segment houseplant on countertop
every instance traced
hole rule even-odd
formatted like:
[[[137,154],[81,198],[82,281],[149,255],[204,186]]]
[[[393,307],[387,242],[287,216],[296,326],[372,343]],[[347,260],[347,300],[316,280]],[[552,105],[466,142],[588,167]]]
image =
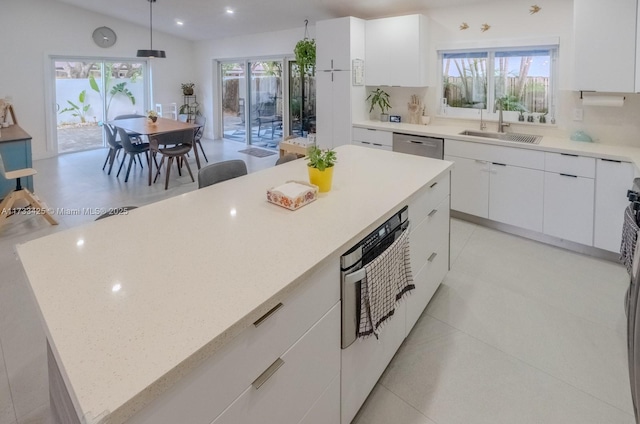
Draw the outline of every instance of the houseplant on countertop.
[[[326,192],[330,191],[332,183],[333,168],[337,160],[337,155],[335,151],[331,149],[327,149],[323,150],[316,146],[310,146],[307,152],[308,167],[310,183],[319,187],[319,192]]]
[[[389,94],[383,90],[379,88],[375,89],[377,90],[372,91],[369,95],[366,100],[370,102],[370,113],[373,111],[375,106],[378,106],[381,112],[380,117],[380,121],[385,122],[389,122],[389,116],[386,112],[391,108],[389,101]]]

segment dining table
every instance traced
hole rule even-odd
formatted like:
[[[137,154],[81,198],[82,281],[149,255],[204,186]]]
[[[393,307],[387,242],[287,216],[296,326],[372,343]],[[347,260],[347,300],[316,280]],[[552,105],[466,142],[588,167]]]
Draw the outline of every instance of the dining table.
[[[107,124],[121,128],[131,133],[135,133],[149,137],[158,134],[182,131],[190,129],[196,131],[202,127],[198,125],[188,122],[183,122],[171,119],[158,117],[156,121],[152,122],[148,117],[138,117],[136,118],[128,118],[108,121]],[[193,149],[198,169],[201,168],[197,146],[194,141]],[[149,164],[149,185],[151,184],[152,176],[151,161]]]

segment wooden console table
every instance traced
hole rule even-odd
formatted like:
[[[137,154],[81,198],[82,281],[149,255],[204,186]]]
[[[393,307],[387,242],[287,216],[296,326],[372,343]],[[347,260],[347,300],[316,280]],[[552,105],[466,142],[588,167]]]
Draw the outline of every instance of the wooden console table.
[[[285,141],[281,141],[279,144],[280,156],[281,157],[288,153],[293,153],[298,155],[302,157],[306,156],[308,147],[295,144],[289,143]]]
[[[8,171],[25,168],[32,168],[31,136],[16,124],[0,129],[0,152],[5,170]],[[7,180],[0,174],[0,198],[4,198],[11,190],[15,189],[15,180]],[[33,192],[33,177],[30,176],[22,179],[22,184]]]

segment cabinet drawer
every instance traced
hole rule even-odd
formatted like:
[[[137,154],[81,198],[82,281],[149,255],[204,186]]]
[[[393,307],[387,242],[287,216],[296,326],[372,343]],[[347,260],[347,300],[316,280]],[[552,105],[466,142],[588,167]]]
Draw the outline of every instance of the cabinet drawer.
[[[421,269],[435,250],[442,244],[448,243],[450,226],[449,225],[450,210],[449,209],[449,197],[445,197],[440,204],[433,208],[430,214],[426,219],[419,223],[412,222],[412,226],[410,236],[410,243],[411,267],[414,276]]]
[[[340,307],[339,302],[296,343],[279,358],[282,363],[263,384],[256,388],[258,379],[245,390],[212,424],[266,423],[297,424],[322,395],[325,389],[340,371]]]
[[[353,140],[352,144],[370,148],[378,149],[383,150],[392,151],[392,146],[383,145],[379,143],[375,143],[367,141],[361,141]]]
[[[406,334],[408,335],[411,330],[433,296],[438,287],[445,277],[449,268],[449,245],[448,240],[429,253],[430,258],[418,272],[414,276],[414,282],[415,288],[412,293],[407,299],[406,322]]]
[[[428,186],[423,188],[419,192],[414,194],[409,200],[409,217],[413,225],[417,225],[429,215],[443,200],[449,196],[450,186],[450,173],[446,173],[440,180],[433,182]],[[449,206],[447,203],[447,209]]]
[[[300,422],[299,424],[340,424],[340,374],[338,373],[319,399],[315,403]]]
[[[197,368],[179,381],[131,420],[130,424],[172,424],[183,421],[188,416],[190,424],[208,424],[248,387],[254,379],[288,349],[339,300],[339,283],[340,279],[338,258],[311,273],[291,295],[282,302],[282,306],[256,325],[251,325]],[[340,337],[339,325],[336,331],[336,337]]]
[[[354,127],[352,129],[352,137],[354,141],[365,141],[379,144],[388,146],[392,146],[393,133],[388,131],[374,129]]]
[[[593,245],[594,209],[594,180],[590,178],[563,175],[555,173],[545,172],[544,187],[544,206],[543,233],[589,246]]]
[[[545,152],[545,171],[553,172],[555,173],[572,175],[589,178],[595,178],[595,158],[586,157],[577,155],[556,153]]]
[[[484,161],[493,162],[533,169],[544,170],[544,152],[539,151],[513,147],[507,147],[473,142],[445,139],[445,155],[449,155],[454,156]]]

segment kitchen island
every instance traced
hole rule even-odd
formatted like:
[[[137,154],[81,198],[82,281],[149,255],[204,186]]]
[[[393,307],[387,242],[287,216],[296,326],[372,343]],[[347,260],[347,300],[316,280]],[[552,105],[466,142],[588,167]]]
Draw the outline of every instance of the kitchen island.
[[[255,374],[253,368],[275,372],[281,364],[268,358],[271,347],[289,364],[299,357],[336,358],[336,350],[309,356],[326,345],[337,346],[339,372],[339,287],[338,256],[409,202],[417,212],[421,203],[414,199],[445,177],[447,196],[450,162],[344,145],[339,149],[332,190],[308,205],[293,212],[266,202],[266,190],[289,180],[307,180],[306,161],[299,160],[136,209],[127,215],[117,216],[26,243],[17,248],[42,317],[49,346],[50,386],[54,414],[60,422],[113,423],[158,422],[152,412],[184,396],[184,403],[203,396],[202,405],[178,416],[187,422],[234,422],[234,408],[219,415],[229,404],[243,402],[245,380],[257,390],[271,374]],[[318,365],[318,374],[327,377],[309,410],[324,409],[322,401],[335,394],[335,378]],[[197,379],[215,368],[218,377],[204,381]],[[412,252],[419,249],[428,240],[412,240]],[[200,388],[199,384],[214,384],[214,388]],[[326,366],[335,373],[335,361]],[[296,391],[296,384],[287,384],[288,389]],[[163,412],[166,422],[175,422]],[[265,330],[272,334],[251,334]]]

